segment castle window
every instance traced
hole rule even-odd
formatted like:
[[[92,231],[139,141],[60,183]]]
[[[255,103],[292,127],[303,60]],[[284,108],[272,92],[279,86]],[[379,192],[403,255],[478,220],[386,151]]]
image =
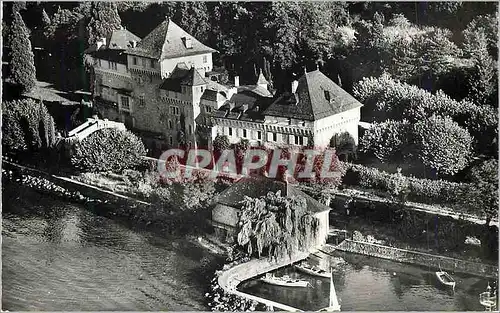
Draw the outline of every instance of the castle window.
[[[137,65],[137,57],[133,57],[133,65]]]
[[[150,67],[153,68],[155,67],[155,61],[154,60],[150,60]]]
[[[243,129],[243,137],[246,138],[247,136],[247,130],[245,129]]]
[[[229,129],[229,136],[232,136],[233,132],[232,133],[232,128],[231,127],[227,128]]]
[[[207,56],[205,56],[207,55],[203,56],[203,63],[207,63]]]
[[[276,133],[272,133],[272,141],[276,142],[277,140],[277,134]]]
[[[191,136],[192,132],[192,125],[189,125],[189,133]]]
[[[139,105],[144,106],[145,104],[145,100],[144,95],[141,95],[139,98]]]
[[[102,64],[101,59],[98,59],[99,68],[100,67],[102,67]]]
[[[171,135],[169,138],[169,144],[172,145],[173,145],[173,139]]]
[[[206,112],[210,113],[211,111],[212,113],[212,108],[210,106],[206,106]]]
[[[130,105],[128,97],[124,96],[121,96],[121,105],[122,109],[126,110],[130,110]]]
[[[203,93],[203,86],[199,87],[201,88],[201,92]]]
[[[173,128],[173,125],[171,120],[168,120],[168,128],[171,129]]]
[[[260,140],[262,139],[262,135],[261,131],[257,131],[257,139]]]
[[[142,60],[142,66],[145,67],[146,67],[146,60],[144,57]]]

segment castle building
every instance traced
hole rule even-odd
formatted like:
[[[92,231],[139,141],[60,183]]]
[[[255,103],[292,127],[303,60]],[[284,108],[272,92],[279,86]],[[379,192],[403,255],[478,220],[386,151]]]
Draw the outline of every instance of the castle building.
[[[218,52],[200,42],[167,18],[142,40],[124,28],[116,30],[107,38],[103,38],[85,51],[85,57],[93,69],[92,79],[94,102],[101,116],[110,120],[123,122],[127,127],[140,135],[152,155],[159,155],[163,150],[184,145],[209,148],[217,135],[227,135],[232,143],[238,143],[243,137],[253,144],[287,145],[306,146],[313,140],[316,146],[327,146],[333,135],[346,131],[350,133],[357,145],[361,104],[349,94],[318,70],[304,74],[298,81],[293,81],[291,91],[275,96],[268,89],[268,83],[261,70],[254,85],[240,86],[238,75],[234,79],[234,84],[222,84],[213,79],[212,53]]]
[[[291,91],[273,97],[264,86],[267,82],[261,73],[258,78],[257,85],[252,88],[247,87],[242,89],[213,113],[213,135],[227,135],[231,143],[239,142],[243,138],[248,139],[251,144],[258,145],[267,144],[273,146],[287,145],[304,146],[314,143],[318,147],[324,147],[328,146],[332,137],[337,134],[347,131],[358,144],[358,126],[362,104],[318,70],[303,74],[298,81],[292,81]]]

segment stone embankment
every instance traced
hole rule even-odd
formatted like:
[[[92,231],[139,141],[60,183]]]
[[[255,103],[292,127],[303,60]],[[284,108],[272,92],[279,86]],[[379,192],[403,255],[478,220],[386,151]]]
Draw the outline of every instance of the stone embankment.
[[[399,262],[424,266],[431,266],[434,268],[439,268],[439,266],[444,270],[470,274],[493,278],[498,278],[498,267],[492,265],[467,261],[453,258],[413,251],[365,242],[346,239],[334,248],[340,251],[359,254],[391,260]]]
[[[290,258],[276,261],[272,261],[267,258],[253,259],[241,264],[236,265],[219,273],[218,280],[218,285],[225,293],[239,297],[265,305],[265,306],[291,312],[301,312],[301,310],[287,305],[238,291],[237,286],[242,282],[252,278],[291,264],[306,259],[310,254],[305,252],[301,252],[294,255]]]

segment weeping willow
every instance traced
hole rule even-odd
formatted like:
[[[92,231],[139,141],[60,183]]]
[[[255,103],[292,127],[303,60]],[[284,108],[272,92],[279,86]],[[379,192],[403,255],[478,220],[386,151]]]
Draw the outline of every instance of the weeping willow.
[[[276,193],[268,193],[265,197],[257,198],[253,198],[245,197],[242,208],[242,212],[240,216],[237,240],[239,245],[247,249],[247,253],[251,255],[255,252],[259,258],[267,251],[268,258],[279,259],[292,256],[296,251],[306,251],[315,244],[315,240],[319,227],[319,220],[307,211],[307,207],[305,199],[301,198],[292,198],[282,197],[279,191]]]

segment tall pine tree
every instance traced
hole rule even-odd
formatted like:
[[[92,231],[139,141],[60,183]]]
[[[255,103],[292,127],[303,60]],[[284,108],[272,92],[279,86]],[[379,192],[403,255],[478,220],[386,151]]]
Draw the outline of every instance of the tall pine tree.
[[[90,20],[87,27],[88,41],[89,45],[93,44],[101,38],[109,36],[114,30],[120,29],[121,25],[121,20],[119,15],[117,9],[116,3],[112,2],[92,2],[91,7],[91,13]]]
[[[34,88],[36,81],[36,69],[34,63],[34,55],[32,51],[31,43],[29,37],[29,32],[20,14],[14,10],[12,23],[9,28],[8,39],[9,49],[8,58],[10,65],[10,73],[8,76],[8,81],[12,84],[18,87],[20,92],[28,92]]]

